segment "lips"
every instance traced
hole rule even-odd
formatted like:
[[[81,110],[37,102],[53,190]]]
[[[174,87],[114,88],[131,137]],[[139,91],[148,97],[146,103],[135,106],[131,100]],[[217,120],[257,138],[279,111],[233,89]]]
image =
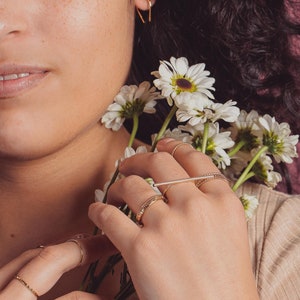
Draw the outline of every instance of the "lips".
[[[16,97],[30,89],[38,85],[44,78],[48,74],[47,70],[42,68],[30,66],[10,65],[0,65],[0,99],[4,99]]]

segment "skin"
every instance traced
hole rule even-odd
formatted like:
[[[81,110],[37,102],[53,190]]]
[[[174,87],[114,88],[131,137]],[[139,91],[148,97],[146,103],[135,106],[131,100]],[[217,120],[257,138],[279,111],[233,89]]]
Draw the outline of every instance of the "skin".
[[[13,97],[0,99],[0,158],[1,168],[0,181],[2,201],[1,208],[9,212],[18,207],[25,215],[19,223],[26,227],[30,222],[32,214],[36,215],[36,208],[43,215],[41,204],[49,211],[55,210],[55,205],[60,203],[60,210],[72,204],[74,199],[81,200],[86,197],[93,200],[87,190],[108,180],[111,170],[107,166],[120,156],[122,147],[127,143],[127,135],[121,131],[115,135],[99,124],[99,119],[126,78],[130,62],[133,27],[133,18],[134,6],[126,1],[86,1],[82,0],[70,1],[42,1],[32,0],[25,3],[21,1],[2,1],[0,19],[1,25],[0,64],[15,64],[40,66],[48,71],[48,75],[33,88],[25,90]],[[10,223],[6,217],[5,222],[6,226],[5,231],[16,237],[25,234],[13,219]],[[22,194],[22,203],[18,200]],[[100,169],[103,175],[99,178]],[[1,237],[6,237],[1,231]],[[49,209],[50,202],[53,207]],[[112,148],[107,147],[108,143]]]
[[[209,158],[186,145],[179,148],[173,158],[170,154],[179,142],[168,138],[158,144],[158,153],[139,154],[122,162],[119,170],[128,176],[112,185],[108,195],[110,204],[95,203],[90,206],[89,215],[96,225],[104,231],[106,236],[102,235],[78,240],[84,253],[83,263],[92,262],[97,256],[115,252],[114,248],[107,238],[120,250],[127,263],[140,299],[247,299],[251,300],[258,299],[251,267],[246,222],[242,205],[225,181],[214,180],[204,183],[199,190],[192,182],[173,185],[166,193],[169,202],[158,201],[146,210],[142,220],[143,227],[139,226],[127,217],[112,204],[119,204],[125,201],[136,214],[145,200],[145,196],[151,197],[154,192],[142,178],[149,175],[156,181],[167,181],[171,171],[175,179],[218,171]],[[33,250],[24,254],[8,264],[0,272],[0,281],[3,287],[9,282],[0,295],[4,299],[11,297],[25,299],[33,299],[32,293],[25,289],[17,289],[20,284],[17,280],[10,281],[9,275],[17,273],[28,282],[33,283],[36,291],[40,294],[47,292],[59,278],[61,274],[77,266],[81,259],[79,248],[75,243],[67,242],[61,244]],[[85,294],[81,292],[74,292],[58,299],[104,299],[99,296]],[[143,168],[141,162],[148,168]]]
[[[88,208],[94,199],[93,192],[108,180],[116,160],[121,157],[128,141],[128,135],[124,129],[114,134],[98,123],[100,118],[125,80],[129,69],[132,47],[135,7],[145,11],[148,7],[147,1],[71,0],[12,0],[0,2],[0,70],[2,66],[28,65],[38,67],[47,73],[36,85],[12,95],[0,97],[0,243],[5,246],[0,248],[0,299],[36,299],[33,295],[13,277],[17,272],[42,296],[38,299],[53,299],[77,288],[87,267],[77,265],[81,259],[80,249],[75,243],[63,242],[79,232],[92,232],[94,223],[104,230],[113,245],[103,236],[80,240],[86,265],[97,257],[103,259],[118,248],[123,254],[129,265],[139,296],[143,299],[180,299],[184,296],[209,299],[256,299],[256,292],[252,276],[244,215],[239,202],[224,182],[207,183],[199,190],[190,184],[174,186],[167,194],[171,204],[157,203],[142,217],[146,227],[141,228],[128,219],[112,205],[97,204],[91,206],[89,212],[92,222],[87,217]],[[125,161],[120,168],[125,175],[136,175],[115,184],[110,191],[109,200],[112,204],[127,202],[135,213],[152,192],[139,176],[150,175],[158,181],[169,179],[171,174],[181,177],[214,171],[215,167],[205,156],[200,166],[194,165],[194,156],[186,156],[183,147],[177,150],[176,160],[169,155],[177,142],[172,141],[169,145],[160,143],[160,153],[153,156],[140,156]],[[99,297],[75,292],[59,299],[103,299]],[[176,275],[187,269],[191,273],[183,280]],[[153,264],[153,257],[164,264],[164,269],[158,269],[161,264]],[[222,264],[218,264],[220,255],[217,250],[223,248]],[[44,249],[34,249],[40,244],[49,245]],[[195,217],[205,209],[205,218]],[[109,290],[102,296],[112,298]],[[179,242],[190,250],[177,247]],[[175,233],[169,228],[177,228],[180,234]],[[188,205],[183,207],[181,197]],[[227,212],[234,215],[228,219]],[[61,283],[52,288],[59,279]],[[67,276],[60,277],[68,271]]]
[[[87,218],[88,205],[94,201],[94,190],[103,186],[112,173],[115,161],[122,156],[128,141],[128,135],[124,129],[115,134],[99,124],[100,118],[124,82],[128,73],[132,51],[133,29],[135,10],[135,5],[141,9],[148,9],[145,1],[71,0],[30,0],[26,2],[19,0],[0,2],[0,68],[6,65],[22,65],[37,66],[48,73],[37,85],[9,97],[0,97],[0,192],[1,196],[0,209],[0,243],[7,246],[0,249],[0,267],[27,249],[34,248],[41,244],[46,245],[65,240],[80,232],[92,232],[94,225]],[[73,289],[78,286],[79,280],[74,280]]]

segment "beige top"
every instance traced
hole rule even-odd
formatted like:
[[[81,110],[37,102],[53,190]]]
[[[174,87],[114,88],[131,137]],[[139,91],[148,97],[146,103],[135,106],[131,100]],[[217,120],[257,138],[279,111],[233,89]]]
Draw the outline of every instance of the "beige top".
[[[248,223],[249,238],[253,269],[257,284],[258,291],[262,300],[286,299],[293,300],[300,299],[300,195],[289,195],[274,191],[264,186],[253,184],[245,184],[238,192],[244,194],[254,195],[258,198],[260,203],[255,215]]]

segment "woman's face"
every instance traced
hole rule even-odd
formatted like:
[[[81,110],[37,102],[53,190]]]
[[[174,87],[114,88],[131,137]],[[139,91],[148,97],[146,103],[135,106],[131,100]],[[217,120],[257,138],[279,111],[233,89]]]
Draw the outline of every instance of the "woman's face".
[[[133,33],[134,5],[133,1],[125,0],[4,0],[0,2],[0,157],[36,158],[49,154],[66,145],[71,141],[84,134],[96,126],[99,119],[125,80],[128,72],[131,57]]]

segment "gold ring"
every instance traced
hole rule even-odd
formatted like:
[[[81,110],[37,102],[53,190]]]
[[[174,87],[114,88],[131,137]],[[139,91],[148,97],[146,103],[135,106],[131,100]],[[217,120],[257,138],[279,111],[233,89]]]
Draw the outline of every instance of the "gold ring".
[[[19,281],[24,286],[36,297],[38,298],[39,296],[37,292],[32,288],[30,286],[24,279],[20,277],[21,276],[17,274],[17,275],[13,278]]]
[[[192,147],[191,144],[184,142],[180,142],[182,143],[177,144],[173,149],[171,153],[171,154],[174,158],[175,153],[178,149],[180,147],[184,145],[188,145]]]
[[[229,180],[221,173],[209,173],[206,178],[199,179],[195,181],[195,184],[197,188],[201,188],[199,187],[201,186],[205,183],[211,180],[213,180],[218,179],[223,180],[227,182],[229,185]]]
[[[155,195],[153,196],[152,196],[144,202],[141,206],[140,210],[136,215],[135,217],[138,224],[142,225],[142,221],[141,221],[144,214],[147,208],[148,208],[156,202],[160,200],[162,200],[166,203],[167,203],[167,199],[162,195]]]
[[[162,193],[163,196],[166,197],[166,194],[171,187],[172,186],[170,183]]]
[[[80,249],[80,253],[81,257],[79,262],[77,266],[81,266],[83,262],[84,258],[84,251],[82,246],[78,240],[76,239],[70,239],[66,241],[68,242],[72,242],[76,244],[79,248]]]

